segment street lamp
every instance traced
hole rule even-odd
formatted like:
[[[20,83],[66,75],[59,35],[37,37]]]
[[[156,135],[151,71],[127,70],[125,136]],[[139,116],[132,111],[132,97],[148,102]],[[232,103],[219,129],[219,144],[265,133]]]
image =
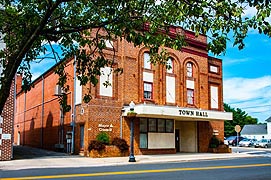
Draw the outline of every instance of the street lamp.
[[[136,113],[134,111],[135,104],[132,100],[129,105],[130,109],[130,111],[128,112],[130,119],[131,123],[130,126],[131,124],[130,137],[130,151],[129,162],[136,162],[134,155],[134,118],[136,115]]]

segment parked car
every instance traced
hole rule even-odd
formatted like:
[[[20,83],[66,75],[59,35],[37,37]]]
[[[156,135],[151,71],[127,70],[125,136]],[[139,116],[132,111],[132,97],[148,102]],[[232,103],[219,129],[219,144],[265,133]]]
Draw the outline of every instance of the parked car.
[[[227,137],[224,141],[224,144],[228,145],[232,145],[232,141],[237,137],[235,136],[231,136]]]
[[[224,144],[228,145],[228,142],[226,137],[224,137]]]
[[[239,146],[244,147],[251,147],[256,145],[254,144],[258,141],[255,139],[249,139],[245,138],[239,142]]]
[[[257,141],[255,145],[255,147],[258,147],[267,148],[271,147],[271,141],[267,139],[262,139],[258,141]]]
[[[246,139],[244,137],[240,136],[236,137],[238,136],[236,136],[234,140],[233,140],[231,145],[233,146],[237,146],[238,143],[239,145],[239,142],[243,140],[244,139]],[[238,142],[237,144],[237,139],[238,137]]]

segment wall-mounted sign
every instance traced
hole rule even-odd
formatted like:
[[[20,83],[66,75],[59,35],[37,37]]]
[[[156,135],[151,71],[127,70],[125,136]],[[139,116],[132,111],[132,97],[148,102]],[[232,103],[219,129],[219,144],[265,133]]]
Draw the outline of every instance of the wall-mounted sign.
[[[113,130],[113,126],[111,123],[110,125],[106,124],[99,124],[98,127],[99,131],[103,131],[110,132]]]
[[[10,140],[11,138],[11,134],[2,134],[2,140]]]
[[[213,110],[205,110],[193,108],[184,108],[169,106],[152,105],[146,104],[140,104],[135,106],[134,110],[137,114],[137,117],[152,117],[157,118],[155,117],[166,118],[173,118],[177,120],[182,120],[188,118],[198,119],[207,120],[232,120],[232,113],[230,112],[224,112]],[[126,106],[125,111],[123,116],[127,116],[131,108],[127,107]]]
[[[185,109],[180,109],[179,111],[180,115],[186,116],[197,117],[208,117],[208,112],[206,111],[189,110]]]

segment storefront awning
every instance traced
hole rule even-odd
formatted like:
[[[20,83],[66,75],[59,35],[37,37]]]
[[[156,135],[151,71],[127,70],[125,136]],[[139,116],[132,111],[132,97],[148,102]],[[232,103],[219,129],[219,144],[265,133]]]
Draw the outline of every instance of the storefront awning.
[[[232,113],[230,112],[225,112],[210,110],[204,110],[192,108],[186,108],[170,106],[163,106],[144,104],[135,105],[134,110],[135,114],[136,112],[136,117],[140,117],[161,118],[165,118],[179,120],[192,120],[201,121],[220,120],[232,120]],[[127,116],[127,115],[130,111],[130,107],[125,107],[124,110],[123,116]]]

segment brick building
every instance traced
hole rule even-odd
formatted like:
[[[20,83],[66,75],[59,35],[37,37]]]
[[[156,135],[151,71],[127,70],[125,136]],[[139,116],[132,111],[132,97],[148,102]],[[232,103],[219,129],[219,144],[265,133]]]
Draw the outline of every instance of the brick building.
[[[135,154],[175,153],[180,152],[207,152],[210,140],[214,133],[222,140],[224,136],[224,120],[232,120],[232,114],[223,112],[222,60],[209,57],[206,50],[207,44],[207,38],[203,34],[196,37],[193,32],[184,31],[188,46],[179,51],[167,48],[170,56],[168,63],[172,68],[168,70],[162,65],[150,65],[149,60],[149,53],[146,47],[137,47],[123,40],[117,39],[108,45],[105,51],[107,58],[113,58],[113,45],[115,50],[114,66],[102,68],[99,84],[95,86],[88,85],[81,87],[74,77],[74,59],[66,60],[66,71],[69,75],[69,82],[70,90],[67,94],[69,104],[76,107],[76,111],[72,110],[64,115],[61,112],[56,91],[57,76],[53,72],[54,66],[38,78],[34,83],[35,87],[25,94],[21,92],[17,94],[16,113],[14,133],[15,143],[50,149],[62,148],[69,151],[69,143],[74,144],[74,153],[83,153],[87,155],[88,144],[101,132],[107,132],[111,139],[115,137],[121,137],[130,142],[130,126],[129,105],[132,100],[135,104],[134,111],[138,114],[134,117],[134,136]],[[87,92],[91,92],[92,100],[88,103],[82,102],[82,96]],[[123,74],[119,75],[110,73],[115,68],[123,68]],[[169,32],[173,35],[182,28],[175,27]],[[111,86],[105,87],[102,83],[108,80]],[[70,135],[74,134],[74,141],[67,140]]]
[[[10,95],[7,100],[4,107],[3,111],[0,117],[0,160],[11,160],[12,156],[13,158],[12,149],[13,132],[14,114],[14,98],[15,84],[13,80],[10,90]],[[3,40],[3,35],[0,31],[0,50],[4,49],[6,45],[5,44]],[[3,68],[2,64],[0,62],[0,76],[1,76]],[[0,6],[1,8],[1,4]],[[1,83],[0,85],[1,87]]]
[[[13,156],[13,145],[13,135],[14,115],[14,98],[15,84],[13,80],[10,90],[10,95],[7,100],[4,107],[2,114],[0,117],[0,159],[1,161],[6,160],[11,160]]]

